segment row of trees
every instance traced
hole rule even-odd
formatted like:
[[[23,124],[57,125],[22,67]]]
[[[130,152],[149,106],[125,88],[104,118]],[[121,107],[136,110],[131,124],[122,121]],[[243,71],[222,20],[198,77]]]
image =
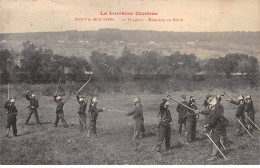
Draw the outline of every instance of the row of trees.
[[[193,77],[202,76],[201,80],[206,75],[214,77],[219,76],[231,77],[233,73],[240,73],[246,75],[253,85],[257,80],[256,78],[259,72],[258,60],[254,57],[243,54],[228,54],[224,57],[209,59],[205,61],[200,60],[193,54],[181,54],[180,52],[176,52],[169,56],[162,56],[154,51],[148,51],[144,52],[140,55],[133,54],[126,46],[123,51],[121,57],[117,58],[111,55],[94,51],[89,59],[90,60],[76,57],[65,57],[60,55],[54,54],[52,50],[39,48],[32,43],[26,42],[20,55],[11,51],[5,50],[0,51],[0,61],[2,77],[7,82],[8,78],[8,74],[21,74],[24,81],[35,83],[39,81],[47,83],[49,82],[56,81],[61,74],[65,74],[70,75],[70,79],[75,81],[84,78],[84,71],[94,71],[94,78],[98,80],[123,80],[130,76],[137,75],[157,77],[159,76],[173,77],[176,79],[186,80],[199,79]],[[20,66],[15,65],[14,59],[14,58],[20,57]]]
[[[69,75],[71,80],[78,80],[84,76],[84,71],[90,69],[90,66],[87,60],[85,59],[74,57],[65,57],[60,55],[54,54],[51,49],[45,49],[39,48],[33,44],[28,41],[22,44],[24,47],[20,55],[16,54],[16,58],[11,54],[9,50],[4,50],[0,51],[1,67],[0,69],[2,73],[2,82],[6,83],[9,79],[9,75],[12,74],[16,77],[22,78],[21,80],[26,82],[33,83],[39,82],[48,83],[55,81],[57,81],[60,75],[65,73]],[[20,65],[16,64],[13,60],[18,59],[20,60]]]
[[[194,74],[202,70],[202,68],[198,61],[196,56],[192,54],[182,54],[177,52],[170,56],[160,56],[157,52],[153,51],[149,51],[143,52],[140,56],[130,52],[129,48],[124,48],[123,52],[121,57],[117,58],[110,56],[105,53],[92,52],[92,56],[90,57],[90,61],[93,66],[94,74],[98,76],[102,76],[103,79],[116,78],[125,78],[130,75],[139,75],[141,74],[145,76],[154,76],[158,75],[179,77],[186,76],[190,74]]]
[[[121,57],[117,58],[110,56],[105,53],[92,52],[92,56],[90,58],[95,75],[102,76],[102,79],[108,79],[112,77],[118,78],[122,77],[125,78],[125,75],[134,74],[152,75],[155,77],[159,75],[164,76],[168,76],[183,80],[202,79],[206,76],[215,78],[221,76],[229,78],[233,75],[242,75],[246,76],[249,81],[253,84],[257,81],[257,77],[259,73],[259,66],[257,58],[253,56],[249,56],[245,54],[228,54],[224,57],[216,58],[212,58],[205,61],[199,60],[195,55],[191,54],[182,54],[178,51],[169,56],[160,56],[157,52],[153,51],[147,51],[142,53],[141,56],[136,55],[130,52],[128,48],[125,48],[122,53]],[[203,78],[199,78],[200,75]]]

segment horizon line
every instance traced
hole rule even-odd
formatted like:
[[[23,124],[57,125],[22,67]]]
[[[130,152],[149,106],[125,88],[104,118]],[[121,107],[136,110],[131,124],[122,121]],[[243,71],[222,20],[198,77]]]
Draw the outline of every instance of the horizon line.
[[[180,33],[223,33],[239,32],[243,32],[247,33],[251,32],[256,33],[260,32],[260,30],[256,31],[247,31],[243,30],[225,31],[175,31],[157,30],[153,30],[135,29],[129,29],[111,28],[99,28],[101,29],[91,30],[74,30],[70,29],[62,31],[47,31],[29,32],[14,32],[4,33],[0,33],[0,35],[9,34],[22,34],[39,33],[53,33],[70,32],[68,31],[74,32],[72,31],[79,32],[87,32],[87,31],[91,32],[95,32],[105,30],[113,30],[130,31],[146,31],[163,32]]]

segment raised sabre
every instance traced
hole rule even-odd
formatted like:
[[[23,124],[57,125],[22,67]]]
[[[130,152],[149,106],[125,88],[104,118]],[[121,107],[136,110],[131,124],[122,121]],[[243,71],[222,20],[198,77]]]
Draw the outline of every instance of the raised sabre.
[[[9,81],[8,83],[8,101],[9,99]]]
[[[107,110],[105,111],[112,112],[116,112],[125,113],[127,111],[115,110]]]
[[[91,79],[91,78],[76,92],[78,93],[82,90]]]
[[[221,139],[220,142],[222,146],[224,149],[225,151],[226,149]]]
[[[59,80],[56,91],[56,95],[58,93],[59,85],[60,85],[61,75],[59,79]]]
[[[170,99],[178,103],[191,110],[195,112],[196,110],[191,108],[184,104],[170,97]]]
[[[222,89],[221,89],[223,93],[227,95],[229,97],[234,100],[237,100],[235,99],[229,94]]]

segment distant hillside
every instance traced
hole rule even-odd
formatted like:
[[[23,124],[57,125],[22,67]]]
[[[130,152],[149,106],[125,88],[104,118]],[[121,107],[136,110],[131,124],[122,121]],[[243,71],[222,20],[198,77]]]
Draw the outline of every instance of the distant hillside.
[[[238,52],[256,56],[259,60],[260,54],[259,46],[260,42],[260,32],[162,32],[154,31],[132,30],[106,29],[102,29],[98,31],[80,31],[50,32],[26,33],[4,34],[0,34],[0,49],[8,48],[9,49],[13,48],[16,52],[22,50],[22,43],[26,41],[30,41],[41,47],[52,49],[56,54],[60,54],[66,56],[75,56],[88,58],[91,54],[92,51],[104,52],[114,56],[119,57],[125,45],[138,55],[145,50],[154,50],[158,52],[162,55],[169,55],[174,52],[177,51],[196,54],[201,59],[224,56],[226,54],[232,52]]]

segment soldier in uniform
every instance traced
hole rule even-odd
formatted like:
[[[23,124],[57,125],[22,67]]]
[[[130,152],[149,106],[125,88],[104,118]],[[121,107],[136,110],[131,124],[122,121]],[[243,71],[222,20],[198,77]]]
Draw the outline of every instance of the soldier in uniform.
[[[227,99],[227,101],[231,102],[233,104],[238,105],[235,117],[240,120],[243,125],[246,126],[245,119],[244,111],[245,107],[245,103],[244,98],[243,96],[239,96],[237,99],[239,100],[237,101],[231,99]],[[237,124],[235,136],[240,136],[242,134],[241,130],[242,128],[241,124],[237,121]]]
[[[182,133],[182,126],[184,125],[185,130],[186,128],[186,118],[184,118],[187,113],[187,108],[184,106],[180,104],[178,104],[176,110],[179,114],[178,120],[179,128],[179,135],[183,134]],[[185,105],[189,104],[188,103],[186,100],[186,95],[182,95],[182,99],[181,103]]]
[[[209,104],[210,105],[208,109],[200,112],[201,114],[208,115],[208,122],[205,127],[209,133],[211,130],[211,137],[214,142],[219,148],[221,147],[220,138],[223,127],[222,122],[220,109],[219,104],[216,98],[211,98]],[[217,149],[213,144],[213,150],[212,157],[207,160],[215,160],[218,158],[217,153],[218,155],[218,151]]]
[[[169,102],[167,101],[164,106],[164,110],[162,111],[160,111],[161,119],[159,125],[159,133],[158,137],[157,146],[155,147],[155,151],[160,152],[161,150],[161,146],[163,142],[164,139],[165,141],[166,152],[168,150],[170,150],[171,146],[170,142],[171,136],[171,131],[172,119],[170,111],[168,108],[169,108]]]
[[[62,122],[64,126],[64,128],[65,128],[69,127],[65,119],[64,118],[64,113],[63,109],[64,103],[62,100],[62,96],[60,96],[54,95],[54,100],[57,104],[56,111],[56,119],[54,125],[54,127],[57,127],[59,120],[59,118]]]
[[[96,136],[97,136],[96,129],[96,121],[99,114],[101,112],[105,111],[105,108],[98,109],[97,106],[97,97],[93,97],[91,100],[91,102],[89,106],[89,112],[88,110],[89,114],[90,124],[89,129],[87,135],[88,138],[91,137],[91,133],[92,133]]]
[[[228,121],[224,116],[224,108],[222,104],[221,103],[221,96],[217,96],[217,102],[218,104],[220,117],[222,126],[221,133],[221,137],[223,144],[224,145],[228,147],[230,146],[229,140],[227,136],[226,130],[227,124],[228,126]]]
[[[128,113],[127,112],[125,116],[133,116],[133,118],[135,121],[134,133],[133,140],[138,139],[143,137],[145,129],[144,131],[144,121],[142,105],[140,99],[141,98],[136,97],[133,102],[135,105],[135,109],[132,111]]]
[[[248,118],[246,118],[247,123],[246,121],[246,123],[249,131],[252,132],[255,127],[252,123],[251,121],[253,121],[255,123],[254,119],[255,111],[252,99],[251,100],[251,95],[247,95],[245,101],[245,107],[244,111],[245,111]]]
[[[85,110],[86,112],[87,103],[87,99],[85,103],[83,97],[80,97],[77,93],[76,97],[79,104],[80,105],[79,108],[78,112],[79,116],[79,128],[80,132],[83,132],[86,128],[86,118],[87,118],[86,114]]]
[[[32,114],[34,114],[37,124],[40,125],[40,123],[38,115],[37,109],[39,106],[38,100],[35,98],[35,94],[33,93],[32,93],[30,98],[29,96],[29,91],[27,91],[26,98],[30,103],[28,107],[26,108],[29,108],[29,114],[26,121],[24,125],[27,125],[30,119]]]
[[[188,102],[188,107],[191,107],[189,108],[194,109],[194,111],[189,109],[188,108],[187,113],[185,117],[186,118],[186,122],[185,137],[185,143],[188,144],[193,141],[195,140],[196,134],[197,117],[199,115],[196,113],[195,112],[196,109],[197,111],[196,100],[192,95],[190,98],[189,104]]]
[[[17,119],[16,118],[18,112],[15,106],[15,99],[12,97],[11,99],[6,101],[4,105],[4,108],[6,108],[8,112],[6,129],[6,137],[10,137],[9,136],[10,127],[12,126],[13,134],[15,136],[17,136],[17,132],[16,123]]]
[[[213,106],[215,111],[218,110],[221,126],[218,126],[218,130],[220,135],[221,140],[225,146],[229,147],[230,146],[226,131],[226,126],[227,128],[228,121],[224,116],[224,108],[222,104],[220,103],[221,101],[221,96],[218,96],[214,97],[208,98],[209,102],[208,108],[201,112],[200,113],[206,116],[208,116],[208,120],[206,124],[205,122],[204,128],[207,130],[204,132],[207,132],[208,128],[207,129],[207,125],[209,122],[209,117],[211,110],[212,112]],[[217,101],[215,105],[215,100]]]

